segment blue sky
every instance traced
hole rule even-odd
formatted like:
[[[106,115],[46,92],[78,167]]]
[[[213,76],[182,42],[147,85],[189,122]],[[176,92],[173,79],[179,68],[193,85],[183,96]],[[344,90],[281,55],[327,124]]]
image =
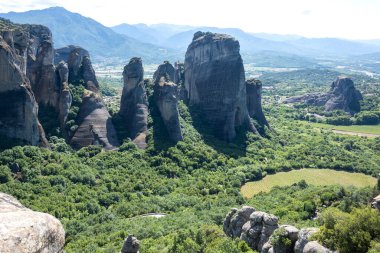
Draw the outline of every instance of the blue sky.
[[[32,9],[40,9],[53,6],[62,6],[69,10],[94,19],[108,26],[124,23],[145,23],[149,24],[164,23],[226,27],[237,27],[249,32],[260,32],[282,34],[295,34],[310,37],[335,37],[351,39],[380,39],[380,0],[218,0],[125,0],[9,0],[0,0],[0,12],[17,11],[24,11]]]

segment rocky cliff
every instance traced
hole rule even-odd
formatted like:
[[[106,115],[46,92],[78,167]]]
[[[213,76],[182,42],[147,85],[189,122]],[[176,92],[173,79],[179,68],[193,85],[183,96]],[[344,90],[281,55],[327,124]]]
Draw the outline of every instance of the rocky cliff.
[[[40,124],[38,118],[38,105],[32,90],[29,80],[26,75],[27,63],[27,53],[30,37],[27,27],[18,26],[5,22],[5,25],[0,32],[0,112],[0,134],[10,138],[17,139],[26,144],[48,146],[47,142],[45,138],[43,129]]]
[[[65,233],[62,225],[59,220],[48,214],[33,211],[25,207],[13,197],[4,193],[0,193],[0,252],[5,253],[56,253],[63,252],[63,249],[65,241]]]
[[[29,39],[29,44],[27,52],[27,75],[31,83],[32,88],[37,101],[39,104],[48,105],[58,109],[58,103],[60,92],[59,85],[55,79],[54,54],[52,35],[48,28],[40,25],[28,25]]]
[[[72,94],[71,94],[68,82],[68,73],[69,75],[68,66],[66,62],[62,61],[56,66],[56,81],[59,87],[60,93],[57,103],[58,103],[59,120],[60,122],[61,129],[65,129],[65,124],[72,102]]]
[[[324,247],[317,242],[311,240],[311,236],[319,230],[315,228],[307,228],[299,230],[295,227],[288,225],[278,225],[278,217],[264,212],[256,211],[253,207],[245,206],[240,209],[234,208],[226,217],[223,225],[223,229],[227,236],[234,238],[238,238],[245,241],[253,251],[255,250],[261,253],[285,253],[289,252],[302,253],[332,253],[332,251]]]
[[[124,68],[123,75],[124,84],[120,108],[120,114],[126,127],[129,136],[139,148],[146,148],[146,138],[148,127],[148,103],[143,76],[144,72],[141,59],[139,58],[132,58]]]
[[[257,120],[257,121],[260,125],[269,127],[269,125],[263,112],[262,107],[262,85],[261,81],[253,78],[246,80],[247,103],[247,106],[250,117],[251,117]]]
[[[163,120],[170,138],[172,141],[177,142],[183,140],[179,119],[178,104],[178,89],[177,85],[173,82],[175,74],[175,69],[169,62],[165,62],[160,65],[154,74],[154,98]]]
[[[61,93],[60,107],[62,110],[60,114],[60,119],[64,119],[67,115],[67,110],[70,106],[71,100],[70,96],[64,87],[67,81],[80,86],[82,80],[85,88],[78,114],[75,121],[78,126],[74,133],[68,137],[70,144],[77,149],[90,145],[100,145],[107,149],[115,149],[119,144],[116,132],[110,115],[101,97],[99,90],[98,82],[95,75],[88,52],[80,47],[70,46],[55,51],[55,61],[58,62],[57,68],[59,79],[63,88]]]
[[[55,50],[55,62],[57,65],[60,61],[64,61],[68,64],[69,74],[68,79],[70,83],[76,83],[82,79],[85,85],[86,89],[90,90],[94,92],[98,92],[99,86],[90,58],[89,52],[81,47],[70,45],[70,46],[62,48]]]
[[[320,106],[324,106],[326,111],[341,110],[351,114],[354,114],[360,111],[360,102],[363,98],[360,92],[355,87],[353,82],[350,78],[342,76],[344,77],[338,77],[332,84],[329,92],[325,93],[315,93],[307,94],[300,96],[291,97],[285,100],[284,103],[306,103],[307,105]]]
[[[243,63],[239,50],[240,50],[239,42],[232,37],[227,35],[221,34],[197,32],[187,50],[185,58],[185,85],[190,106],[197,106],[201,111],[205,120],[214,130],[216,136],[230,141],[236,136],[236,127],[242,127],[254,131],[254,127],[251,122],[248,114],[245,81],[245,75]]]

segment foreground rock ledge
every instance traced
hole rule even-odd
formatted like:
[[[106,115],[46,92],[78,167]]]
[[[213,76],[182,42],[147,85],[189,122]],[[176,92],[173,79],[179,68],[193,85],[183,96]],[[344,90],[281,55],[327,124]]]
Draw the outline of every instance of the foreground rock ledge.
[[[63,249],[65,241],[65,233],[62,225],[59,220],[49,214],[33,211],[23,206],[18,200],[11,196],[0,192],[0,252],[3,253],[54,253],[63,252]]]
[[[255,208],[248,206],[243,206],[241,209],[233,208],[227,215],[224,221],[223,228],[226,235],[233,238],[238,238],[246,242],[251,249],[263,253],[330,253],[335,253],[313,240],[312,235],[316,233],[319,229],[315,228],[304,228],[300,230],[293,226],[287,225],[279,225],[277,217],[271,214],[255,210]],[[285,244],[283,239],[284,239],[291,244]]]

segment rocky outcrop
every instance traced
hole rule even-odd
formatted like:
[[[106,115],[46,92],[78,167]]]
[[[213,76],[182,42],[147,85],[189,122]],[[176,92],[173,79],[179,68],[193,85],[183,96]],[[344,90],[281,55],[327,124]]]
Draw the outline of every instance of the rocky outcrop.
[[[246,80],[247,103],[247,106],[250,117],[251,117],[257,120],[257,121],[260,125],[269,127],[269,125],[263,112],[262,107],[262,85],[261,81],[253,78]]]
[[[121,253],[139,253],[139,246],[140,244],[136,237],[132,236],[134,235],[129,235],[125,240],[122,248]]]
[[[243,206],[241,209],[233,208],[229,214],[226,217],[223,225],[223,229],[226,235],[234,238],[238,238],[245,241],[252,250],[255,250],[261,253],[286,253],[290,252],[299,253],[317,253],[315,252],[329,253],[333,252],[319,244],[318,242],[312,240],[312,235],[319,230],[315,228],[309,228],[298,230],[296,227],[288,225],[283,225],[279,226],[277,217],[273,215],[264,212],[256,211],[253,207],[247,206]]]
[[[373,199],[372,204],[371,202],[373,208],[378,209],[376,210],[380,211],[380,195],[377,196]]]
[[[229,236],[233,238],[240,237],[240,236],[242,232],[243,225],[249,221],[250,215],[256,210],[252,207],[248,206],[243,206],[239,211],[237,208],[233,208],[230,213],[226,216],[223,226],[224,232]]]
[[[241,239],[247,242],[249,246],[253,249],[258,249],[256,250],[261,251],[266,243],[267,243],[271,235],[278,227],[278,217],[262,212],[258,212],[258,211],[251,214],[249,218],[249,222],[248,222],[243,225],[242,232],[240,236]]]
[[[69,46],[55,51],[55,61],[58,62],[57,69],[62,88],[60,104],[60,119],[64,122],[67,115],[69,106],[71,103],[71,98],[65,86],[67,81],[77,85],[84,85],[85,90],[76,120],[77,128],[69,140],[70,144],[77,149],[91,145],[100,145],[107,149],[115,149],[119,144],[116,132],[110,115],[101,97],[97,80],[90,59],[89,53],[81,47],[73,46]],[[67,64],[68,76],[66,69]]]
[[[62,61],[57,65],[56,70],[56,79],[59,86],[60,94],[58,102],[59,119],[61,127],[63,130],[65,128],[65,124],[72,102],[72,96],[69,88],[68,81],[68,73],[69,73],[67,64],[63,61]]]
[[[101,98],[99,94],[85,89],[85,93],[83,94],[82,101],[76,121],[78,127],[70,141],[70,143],[73,147],[73,148],[77,149],[91,145],[100,145],[107,149],[111,150],[116,148],[119,144],[116,132],[110,115]]]
[[[271,252],[276,253],[284,253],[293,252],[295,244],[298,239],[298,236],[299,230],[293,226],[287,225],[282,225],[277,229],[275,230],[269,239],[264,245],[261,251],[263,253],[267,253]]]
[[[246,96],[245,77],[243,62],[239,52],[240,48],[239,42],[229,35],[211,33],[197,32],[187,50],[185,60],[185,85],[188,95],[188,99],[190,106],[198,106],[206,123],[210,125],[218,137],[230,141],[236,136],[235,128],[242,127],[254,131],[256,131],[248,115]]]
[[[63,252],[63,249],[65,241],[65,233],[62,225],[59,220],[48,214],[39,212],[35,212],[25,207],[13,197],[4,193],[0,193],[0,252],[5,253],[11,253],[15,252],[22,253],[54,253]]]
[[[129,136],[136,145],[140,148],[146,148],[146,138],[148,127],[148,104],[143,75],[144,72],[141,59],[139,58],[132,58],[124,68],[123,74],[124,84],[123,91],[121,99],[120,112],[119,112],[123,120]]]
[[[326,111],[342,110],[346,112],[352,114],[356,113],[360,111],[360,102],[363,98],[360,92],[355,87],[353,82],[350,78],[346,77],[338,77],[332,84],[329,92],[325,93],[316,93],[308,94],[300,96],[291,97],[285,100],[284,103],[304,103],[308,105],[319,106],[324,106]]]
[[[175,67],[174,83],[176,83],[178,87],[179,91],[179,99],[183,101],[187,104],[188,102],[187,98],[188,96],[187,91],[185,87],[185,70],[184,63],[176,62],[175,61],[174,69]]]
[[[26,75],[26,56],[29,39],[29,35],[28,31],[21,27],[15,28],[10,29],[4,29],[0,31],[0,113],[0,134],[10,138],[17,139],[26,144],[46,146],[48,145],[42,128],[38,120],[38,105],[34,96],[29,80]]]
[[[304,228],[299,231],[298,240],[297,240],[294,248],[294,252],[297,253],[332,253],[334,252],[326,248],[321,245],[316,241],[312,239],[313,235],[318,232],[318,228]]]
[[[68,65],[69,72],[69,76],[68,80],[72,83],[76,83],[82,79],[85,85],[86,89],[90,90],[94,92],[98,92],[99,86],[98,82],[96,78],[95,72],[92,66],[89,53],[88,51],[80,47],[71,45],[71,46],[66,47],[55,50],[55,63],[58,64],[61,60],[65,61]]]
[[[51,31],[47,27],[39,25],[28,25],[28,31],[30,36],[28,49],[27,62],[27,75],[30,81],[36,99],[39,104],[48,105],[57,109],[58,105],[57,101],[59,100],[60,90],[58,84],[55,79],[54,52],[52,37]]]
[[[330,96],[325,105],[326,111],[338,110],[342,110],[351,113],[356,113],[360,111],[360,102],[363,98],[361,94],[355,87],[353,82],[350,78],[346,77],[339,77],[336,81],[332,83],[330,93],[329,91]]]
[[[178,89],[177,85],[173,82],[174,76],[175,71],[173,66],[169,62],[165,62],[160,65],[154,74],[154,97],[155,101],[168,133],[169,137],[172,141],[177,142],[183,140],[179,119],[178,102]]]

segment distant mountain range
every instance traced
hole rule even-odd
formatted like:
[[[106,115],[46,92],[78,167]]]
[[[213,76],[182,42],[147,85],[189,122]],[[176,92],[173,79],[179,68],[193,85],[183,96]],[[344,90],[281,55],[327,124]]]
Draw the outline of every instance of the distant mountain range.
[[[279,58],[285,63],[287,58],[292,62],[315,64],[310,58],[324,56],[343,56],[371,54],[380,52],[380,44],[376,41],[354,41],[332,38],[306,38],[294,35],[260,34],[247,33],[240,29],[233,28],[200,27],[166,24],[147,25],[143,24],[122,24],[109,28],[92,19],[59,7],[54,7],[46,9],[18,13],[12,12],[0,14],[0,16],[17,23],[28,23],[41,24],[49,27],[52,31],[56,48],[72,44],[84,47],[96,58],[108,57],[129,58],[135,56],[142,57],[145,63],[158,63],[164,60],[183,60],[186,49],[190,43],[195,32],[199,30],[230,34],[240,41],[241,51],[246,62],[255,62],[255,58],[271,65]],[[265,59],[266,55],[270,58]]]
[[[46,9],[30,11],[18,13],[12,12],[0,14],[0,17],[8,19],[16,23],[41,24],[50,28],[53,34],[54,43],[55,48],[58,48],[69,45],[78,45],[90,51],[91,55],[96,58],[109,57],[129,58],[135,56],[143,57],[146,62],[156,62],[158,57],[177,59],[176,51],[143,42],[131,37],[117,33],[111,29],[90,18],[85,17],[79,14],[70,12],[63,8],[59,7],[54,7]]]

